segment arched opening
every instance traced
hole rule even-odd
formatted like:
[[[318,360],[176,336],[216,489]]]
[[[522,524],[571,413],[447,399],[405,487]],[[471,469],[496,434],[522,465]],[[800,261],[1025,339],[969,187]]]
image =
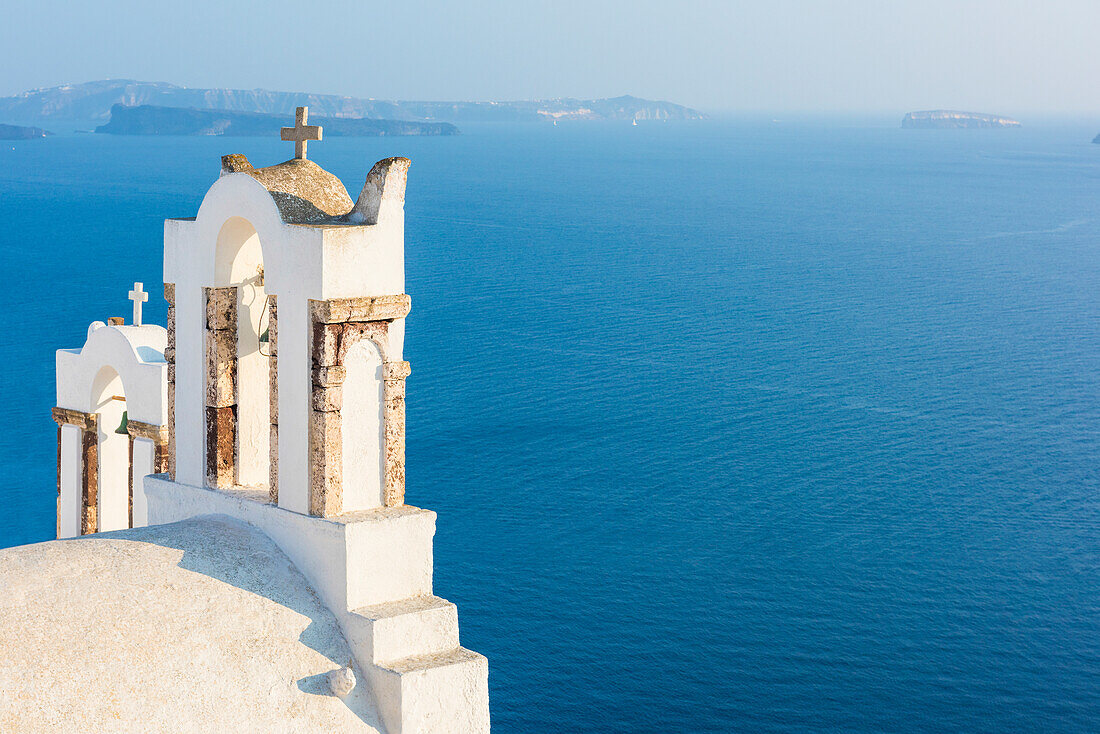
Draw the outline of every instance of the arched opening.
[[[384,458],[384,433],[383,360],[378,344],[364,337],[347,349],[344,363],[346,371],[342,392],[341,424],[343,465],[342,470],[343,511],[347,512],[383,506],[385,499]]]
[[[120,376],[114,368],[105,365],[97,374],[93,382],[91,399],[92,411],[98,415],[98,452],[97,530],[101,532],[130,528],[129,481],[130,462],[129,451],[129,437],[124,421],[127,411],[124,387]]]
[[[215,277],[218,287],[234,287],[236,291],[236,411],[234,483],[243,486],[266,486],[269,480],[270,458],[270,417],[271,381],[266,335],[270,315],[263,271],[264,265],[262,246],[256,229],[246,219],[235,217],[226,221],[219,232],[216,249]]]

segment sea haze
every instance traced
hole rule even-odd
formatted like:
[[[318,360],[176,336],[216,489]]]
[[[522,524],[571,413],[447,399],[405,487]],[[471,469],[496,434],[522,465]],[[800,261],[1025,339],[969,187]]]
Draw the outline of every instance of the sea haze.
[[[465,126],[451,138],[328,139],[310,147],[311,158],[340,176],[355,195],[375,159],[409,155],[406,253],[409,294],[408,501],[438,511],[436,592],[460,605],[463,644],[489,656],[493,729],[500,732],[1098,731],[1100,722],[1100,153],[1090,127],[1051,124],[1014,130],[906,130],[884,125],[802,120],[786,124],[715,122]],[[0,401],[7,424],[0,433],[0,547],[45,540],[55,533],[54,349],[81,345],[89,321],[130,313],[127,291],[135,279],[156,294],[161,278],[162,219],[194,214],[223,153],[245,153],[258,166],[289,158],[290,145],[258,138],[118,138],[90,134],[5,144],[0,150],[0,265],[8,283],[0,294]],[[146,318],[164,323],[165,303],[153,295]]]

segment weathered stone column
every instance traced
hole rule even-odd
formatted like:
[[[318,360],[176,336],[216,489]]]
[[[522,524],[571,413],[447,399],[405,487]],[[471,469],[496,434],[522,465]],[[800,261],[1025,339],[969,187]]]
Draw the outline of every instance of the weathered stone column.
[[[389,508],[404,505],[405,481],[405,444],[406,410],[405,404],[406,384],[405,380],[411,372],[410,364],[406,361],[388,362],[383,365],[384,397],[383,419],[384,424],[385,480],[385,505]]]
[[[134,438],[131,433],[128,437],[128,528],[134,528],[134,476],[135,472],[134,461]]]
[[[81,534],[96,533],[98,525],[98,414],[87,414],[88,419],[82,434],[82,465],[83,471],[82,494],[82,511]]]
[[[279,400],[278,379],[278,336],[277,297],[273,295],[268,295],[268,307],[269,311],[268,332],[270,403],[269,413],[270,417],[270,428],[269,451],[270,455],[269,478],[269,496],[272,503],[278,504],[278,404]]]
[[[52,417],[59,426],[58,473],[58,484],[59,506],[62,501],[63,486],[69,485],[72,490],[80,492],[79,534],[95,533],[97,526],[98,467],[98,415],[58,407],[52,409]],[[72,444],[71,481],[66,481],[69,475],[65,470],[64,462],[67,454],[63,446],[66,426],[72,426],[79,430],[78,446]],[[62,531],[59,518],[58,531],[59,538]]]
[[[340,514],[343,510],[342,481],[342,432],[340,409],[342,405],[342,387],[345,371],[339,363],[339,346],[344,324],[315,323],[313,340],[311,405],[309,437],[310,487],[310,514],[327,517]]]
[[[167,315],[167,344],[165,352],[165,358],[167,365],[167,420],[168,438],[164,450],[165,465],[163,471],[167,472],[170,479],[175,480],[175,399],[176,337],[175,294],[175,284],[165,282],[164,289],[164,298],[168,304]]]
[[[209,487],[226,488],[233,486],[235,479],[235,463],[237,416],[236,364],[237,344],[237,287],[206,288],[206,331],[205,340],[206,362],[206,480]]]

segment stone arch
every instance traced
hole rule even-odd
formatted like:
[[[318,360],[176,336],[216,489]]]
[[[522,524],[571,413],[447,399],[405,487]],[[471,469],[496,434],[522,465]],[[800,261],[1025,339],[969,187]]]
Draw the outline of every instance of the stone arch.
[[[286,288],[288,278],[291,283],[299,283],[304,276],[300,268],[293,267],[294,251],[287,242],[294,236],[284,221],[268,190],[248,174],[238,173],[222,176],[210,187],[196,215],[198,249],[190,252],[196,266],[193,272],[198,275],[204,286],[218,287],[233,284],[233,263],[241,246],[260,244],[265,272],[265,284],[269,292],[280,292],[280,288]],[[236,267],[243,265],[245,261],[241,260]],[[246,254],[252,247],[245,247]]]
[[[355,511],[404,504],[405,379],[409,373],[408,362],[392,360],[389,346],[391,319],[374,317],[396,313],[407,314],[407,302],[403,299],[399,306],[383,298],[340,301],[312,301],[312,409],[310,421],[310,514],[333,516]]]
[[[270,363],[272,355],[270,335],[274,311],[265,283],[265,253],[261,236],[250,220],[234,215],[224,221],[217,234],[214,251],[214,286],[207,289],[207,447],[208,483],[212,486],[267,486],[272,475],[272,396],[275,392],[275,372]]]

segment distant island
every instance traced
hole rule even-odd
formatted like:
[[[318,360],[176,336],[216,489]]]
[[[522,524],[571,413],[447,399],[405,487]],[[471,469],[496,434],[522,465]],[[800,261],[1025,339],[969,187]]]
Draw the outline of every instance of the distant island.
[[[261,90],[241,90],[214,88],[186,88],[167,83],[126,80],[104,80],[28,91],[9,97],[0,98],[0,119],[19,124],[48,126],[56,130],[90,129],[107,123],[114,105],[121,104],[131,107],[149,106],[286,115],[292,115],[297,106],[309,106],[312,115],[319,117],[462,123],[473,122],[511,122],[561,120],[696,120],[707,117],[696,110],[668,102],[646,100],[631,96],[586,100],[567,98],[541,100],[492,102],[390,101],[343,96]]]
[[[0,140],[22,140],[42,138],[53,134],[41,128],[6,124],[0,124]]]
[[[286,115],[219,110],[178,108],[147,105],[131,106],[116,104],[111,109],[111,119],[107,124],[97,127],[95,132],[118,135],[186,135],[268,136],[277,138],[282,127],[289,124]],[[322,125],[325,137],[372,137],[390,135],[453,135],[459,132],[457,127],[450,123],[376,119],[347,118],[311,116],[310,123]]]
[[[1011,118],[995,115],[971,112],[949,110],[914,111],[906,114],[902,121],[902,128],[927,129],[972,128],[997,128],[1020,127],[1020,122]]]

